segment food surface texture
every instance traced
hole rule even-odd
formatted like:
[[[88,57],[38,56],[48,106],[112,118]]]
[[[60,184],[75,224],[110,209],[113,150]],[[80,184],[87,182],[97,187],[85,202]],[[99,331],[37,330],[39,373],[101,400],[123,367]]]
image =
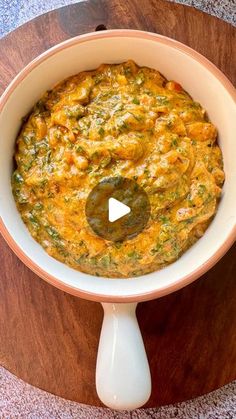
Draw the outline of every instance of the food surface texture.
[[[16,167],[12,177],[12,187],[17,206],[24,222],[32,235],[43,247],[48,254],[75,269],[98,276],[113,277],[130,277],[145,274],[159,269],[178,259],[192,244],[202,236],[216,212],[224,179],[222,154],[217,142],[217,129],[210,121],[205,110],[175,81],[167,81],[157,70],[137,66],[132,60],[118,65],[102,65],[94,71],[82,72],[63,81],[45,93],[25,120],[17,141],[15,156]],[[135,237],[123,241],[108,241],[95,234],[88,224],[85,211],[87,197],[93,188],[104,179],[110,177],[122,177],[134,180],[148,195],[151,209],[149,220],[144,230]]]

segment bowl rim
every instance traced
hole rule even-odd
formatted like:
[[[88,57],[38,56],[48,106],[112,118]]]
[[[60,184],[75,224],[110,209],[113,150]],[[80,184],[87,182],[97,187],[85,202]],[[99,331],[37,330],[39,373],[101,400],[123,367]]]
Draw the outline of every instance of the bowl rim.
[[[233,244],[236,238],[236,225],[233,226],[227,237],[221,244],[213,255],[201,265],[193,271],[167,286],[154,290],[137,294],[125,295],[121,296],[113,295],[100,294],[82,290],[67,284],[53,276],[35,263],[33,259],[29,258],[15,241],[13,236],[9,232],[3,220],[0,216],[0,232],[10,247],[23,263],[41,278],[47,282],[63,291],[76,296],[90,300],[103,302],[118,303],[144,301],[154,299],[169,294],[182,288],[194,281],[215,265]],[[114,29],[83,34],[62,42],[47,50],[35,58],[18,73],[6,89],[0,99],[0,114],[15,89],[27,76],[31,71],[48,58],[62,50],[81,43],[96,39],[118,37],[130,37],[146,39],[154,41],[171,46],[189,56],[204,66],[214,75],[227,91],[236,104],[236,91],[233,85],[227,78],[215,65],[202,55],[193,49],[182,43],[173,39],[157,34],[138,30],[124,29]]]

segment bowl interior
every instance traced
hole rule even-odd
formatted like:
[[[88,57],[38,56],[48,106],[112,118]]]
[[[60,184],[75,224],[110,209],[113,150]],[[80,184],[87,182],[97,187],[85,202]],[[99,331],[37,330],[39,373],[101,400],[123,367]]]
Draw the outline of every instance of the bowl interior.
[[[220,255],[213,256],[227,239],[235,225],[236,215],[236,166],[235,162],[236,150],[235,134],[236,130],[236,105],[233,98],[220,79],[221,73],[212,65],[196,53],[174,41],[151,34],[135,31],[105,31],[107,32],[87,35],[66,42],[61,46],[53,48],[34,62],[15,79],[2,99],[2,110],[0,114],[0,165],[1,169],[0,188],[0,213],[5,226],[16,243],[23,251],[28,258],[34,261],[36,265],[58,280],[59,287],[68,286],[81,292],[91,293],[91,298],[105,300],[111,296],[115,301],[127,295],[137,300],[139,295],[155,291],[155,295],[162,295],[179,288],[185,284],[187,276],[190,282],[198,269],[214,263]],[[12,158],[14,150],[15,139],[21,124],[21,118],[29,112],[33,105],[45,91],[64,78],[84,70],[94,69],[102,63],[118,63],[132,58],[139,65],[143,65],[157,69],[168,78],[180,82],[189,93],[206,108],[211,120],[218,128],[220,145],[223,152],[226,179],[221,200],[217,214],[204,236],[177,261],[160,271],[128,280],[99,278],[78,272],[51,258],[31,237],[23,223],[16,208],[11,189]]]

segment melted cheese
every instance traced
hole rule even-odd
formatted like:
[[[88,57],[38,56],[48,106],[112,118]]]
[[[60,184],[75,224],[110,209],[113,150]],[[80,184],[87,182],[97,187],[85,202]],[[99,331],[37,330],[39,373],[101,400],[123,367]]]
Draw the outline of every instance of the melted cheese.
[[[204,233],[216,211],[224,176],[221,151],[216,143],[217,131],[213,124],[209,121],[203,108],[188,95],[177,82],[167,80],[156,70],[138,67],[133,61],[117,65],[103,65],[94,71],[81,73],[65,80],[46,93],[36,105],[24,125],[17,140],[15,158],[17,167],[12,178],[13,193],[20,213],[31,234],[45,249],[53,257],[80,271],[111,277],[129,277],[154,271],[174,261]],[[88,225],[85,214],[85,203],[91,189],[104,178],[110,176],[121,176],[133,179],[148,192],[151,205],[151,216],[147,226],[137,237],[122,243],[108,242],[95,235]]]

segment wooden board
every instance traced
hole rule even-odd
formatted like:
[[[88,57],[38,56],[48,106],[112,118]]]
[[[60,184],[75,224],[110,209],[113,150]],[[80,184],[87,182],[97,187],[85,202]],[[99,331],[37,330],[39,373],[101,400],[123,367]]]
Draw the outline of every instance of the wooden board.
[[[102,318],[101,304],[78,299],[53,288],[35,275],[16,258],[2,239],[0,239],[0,364],[31,384],[63,397],[88,404],[100,405],[95,388],[95,368],[97,347]],[[222,386],[236,378],[236,247],[233,247],[223,259],[209,272],[196,282],[182,290],[166,297],[138,305],[138,316],[150,363],[153,383],[153,390],[148,406],[155,406],[190,399]],[[155,0],[107,0],[103,1],[89,1],[60,9],[42,16],[24,25],[0,41],[0,86],[1,92],[17,72],[35,56],[57,43],[70,37],[96,29],[98,25],[104,25],[108,28],[136,28],[151,31],[170,36],[191,46],[214,62],[232,81],[236,84],[236,29],[224,22],[188,7]]]

